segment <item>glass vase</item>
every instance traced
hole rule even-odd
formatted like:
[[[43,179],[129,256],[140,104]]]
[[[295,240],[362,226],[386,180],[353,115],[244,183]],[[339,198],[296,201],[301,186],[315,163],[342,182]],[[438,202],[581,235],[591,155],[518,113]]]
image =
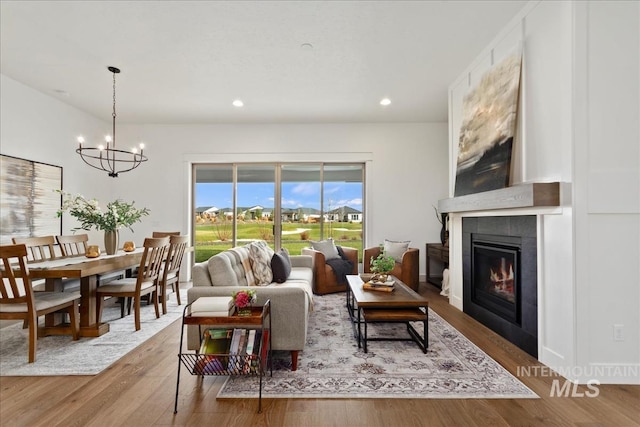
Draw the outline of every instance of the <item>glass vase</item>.
[[[244,317],[251,316],[251,306],[248,306],[244,307],[236,307],[238,315]]]

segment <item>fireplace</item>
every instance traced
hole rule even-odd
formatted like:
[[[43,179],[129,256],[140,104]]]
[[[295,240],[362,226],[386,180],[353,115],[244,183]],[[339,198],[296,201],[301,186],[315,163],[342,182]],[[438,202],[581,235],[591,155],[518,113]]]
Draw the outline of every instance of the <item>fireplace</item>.
[[[513,323],[520,324],[520,318],[519,301],[520,293],[518,288],[520,284],[519,275],[519,265],[520,249],[519,238],[508,244],[503,244],[504,236],[488,236],[478,235],[472,237],[472,277],[471,300],[477,304],[493,312],[503,318]]]
[[[537,358],[537,259],[536,216],[508,216],[506,217],[489,217],[463,218],[463,311],[476,319],[533,356]]]

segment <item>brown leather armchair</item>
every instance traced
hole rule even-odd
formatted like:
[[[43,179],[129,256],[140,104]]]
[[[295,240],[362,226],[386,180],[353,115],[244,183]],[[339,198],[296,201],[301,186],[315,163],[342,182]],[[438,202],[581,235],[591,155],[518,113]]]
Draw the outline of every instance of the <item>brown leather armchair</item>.
[[[419,284],[419,248],[408,248],[403,255],[401,263],[396,262],[391,274],[399,279],[408,286],[417,292]],[[370,263],[371,257],[375,258],[379,255],[381,250],[380,246],[364,249],[363,263],[364,273],[370,273]]]
[[[314,276],[313,289],[314,294],[324,295],[325,294],[345,291],[347,287],[347,283],[338,283],[334,270],[327,264],[323,253],[311,248],[302,248],[302,255],[311,255],[313,258],[313,272]],[[342,249],[345,255],[353,264],[353,268],[350,274],[358,275],[358,249],[342,246]]]

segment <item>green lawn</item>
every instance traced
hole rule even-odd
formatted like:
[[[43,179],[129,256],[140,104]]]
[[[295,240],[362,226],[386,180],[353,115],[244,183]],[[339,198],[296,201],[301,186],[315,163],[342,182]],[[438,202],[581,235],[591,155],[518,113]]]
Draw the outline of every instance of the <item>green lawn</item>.
[[[196,262],[205,261],[214,255],[232,247],[231,223],[227,224],[208,224],[196,225],[195,238],[195,252]],[[320,240],[320,224],[292,223],[283,224],[282,246],[287,248],[290,254],[295,255],[301,254],[301,249],[310,246],[309,240]],[[361,262],[362,256],[362,225],[357,223],[333,223],[325,225],[325,234],[333,237],[336,245],[357,248]],[[273,247],[272,222],[244,222],[237,224],[238,232],[238,245],[242,245],[249,241],[258,239],[265,240]]]

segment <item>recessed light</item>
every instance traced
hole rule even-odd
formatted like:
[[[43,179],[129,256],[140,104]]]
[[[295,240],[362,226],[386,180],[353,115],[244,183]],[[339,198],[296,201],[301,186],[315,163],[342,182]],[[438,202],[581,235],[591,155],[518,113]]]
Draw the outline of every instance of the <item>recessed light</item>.
[[[311,50],[313,49],[313,45],[310,43],[303,43],[300,45],[301,49],[306,50]]]
[[[391,100],[388,98],[384,98],[380,101],[380,105],[385,106],[387,106],[391,104]]]
[[[236,107],[243,107],[244,105],[243,101],[239,99],[237,99],[233,101],[232,105]]]

